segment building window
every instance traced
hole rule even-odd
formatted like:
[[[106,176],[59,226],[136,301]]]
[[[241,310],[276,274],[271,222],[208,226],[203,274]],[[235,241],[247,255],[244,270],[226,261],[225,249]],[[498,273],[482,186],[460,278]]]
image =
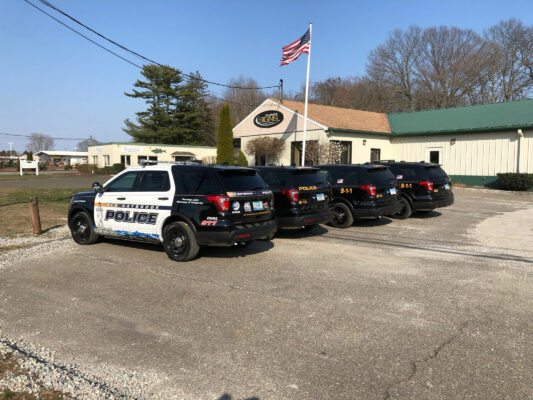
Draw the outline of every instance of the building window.
[[[158,157],[156,156],[138,156],[138,164],[142,163],[140,162],[143,161],[157,161],[158,159]],[[127,157],[129,157],[128,155]]]
[[[129,155],[121,155],[121,164],[127,167],[131,165],[131,156]]]
[[[370,151],[370,161],[372,162],[381,160],[381,149],[372,148]]]
[[[332,158],[331,163],[347,164],[351,164],[352,158],[352,142],[350,141],[331,141],[331,143],[340,144],[341,147],[340,152],[340,156],[337,160],[337,156],[336,154],[331,157]]]
[[[108,155],[104,155],[104,164],[105,166],[109,166],[110,164],[110,156]]]
[[[98,165],[98,156],[93,156],[93,163],[94,165]]]
[[[438,150],[434,150],[429,152],[429,159],[430,163],[436,164],[440,164],[440,151]]]

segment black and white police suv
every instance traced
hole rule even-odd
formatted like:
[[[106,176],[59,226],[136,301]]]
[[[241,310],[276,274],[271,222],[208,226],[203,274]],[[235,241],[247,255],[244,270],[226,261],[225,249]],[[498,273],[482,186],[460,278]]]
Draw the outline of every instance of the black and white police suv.
[[[256,170],[249,168],[187,164],[155,164],[128,168],[102,185],[95,181],[92,190],[73,195],[68,211],[68,222],[74,241],[82,245],[95,243],[102,236],[162,243],[168,256],[175,261],[187,261],[193,259],[202,245],[245,245],[255,239],[269,239],[277,232],[273,211],[273,194]]]

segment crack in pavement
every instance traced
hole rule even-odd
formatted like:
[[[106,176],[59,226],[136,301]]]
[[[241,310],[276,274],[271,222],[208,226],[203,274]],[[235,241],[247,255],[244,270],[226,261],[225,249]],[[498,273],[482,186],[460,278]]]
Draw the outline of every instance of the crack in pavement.
[[[464,321],[460,326],[458,331],[453,335],[446,340],[442,342],[433,350],[431,354],[422,359],[415,360],[410,362],[410,369],[409,373],[405,376],[394,380],[394,381],[387,385],[383,399],[384,400],[388,400],[392,397],[390,392],[393,387],[399,384],[408,382],[413,379],[416,374],[418,369],[417,365],[419,364],[426,363],[431,360],[436,358],[443,349],[464,333],[464,331],[468,325],[469,321]]]

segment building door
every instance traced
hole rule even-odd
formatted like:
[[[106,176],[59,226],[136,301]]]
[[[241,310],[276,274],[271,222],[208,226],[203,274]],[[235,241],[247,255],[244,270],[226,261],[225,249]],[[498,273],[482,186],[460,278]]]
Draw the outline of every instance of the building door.
[[[441,164],[442,162],[442,148],[438,147],[434,147],[436,148],[426,148],[426,161],[427,161],[434,164]]]
[[[129,155],[121,155],[121,164],[127,167],[131,165],[131,156]]]

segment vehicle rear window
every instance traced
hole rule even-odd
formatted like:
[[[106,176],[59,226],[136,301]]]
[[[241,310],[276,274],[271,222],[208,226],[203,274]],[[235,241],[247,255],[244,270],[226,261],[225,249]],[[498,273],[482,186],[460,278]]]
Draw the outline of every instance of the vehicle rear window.
[[[230,170],[226,171],[216,171],[220,177],[225,190],[228,191],[238,191],[261,190],[268,189],[268,187],[262,178],[253,170]]]
[[[430,179],[435,180],[449,179],[448,178],[448,176],[442,168],[437,166],[430,166],[432,167],[427,167],[425,168],[428,174]]]
[[[361,172],[361,168],[335,168],[327,170],[327,178],[332,185],[338,184],[339,185],[359,185],[361,180],[360,178]]]
[[[311,170],[303,170],[289,171],[289,175],[292,181],[295,186],[305,186],[325,184],[324,180],[318,171],[310,169]]]
[[[207,171],[182,171],[180,174],[181,183],[185,194],[211,194],[215,193],[215,188],[213,184]]]
[[[370,168],[362,170],[361,179],[361,184],[365,185],[374,184],[389,184],[394,182],[396,178],[388,168],[384,167],[382,168]]]

